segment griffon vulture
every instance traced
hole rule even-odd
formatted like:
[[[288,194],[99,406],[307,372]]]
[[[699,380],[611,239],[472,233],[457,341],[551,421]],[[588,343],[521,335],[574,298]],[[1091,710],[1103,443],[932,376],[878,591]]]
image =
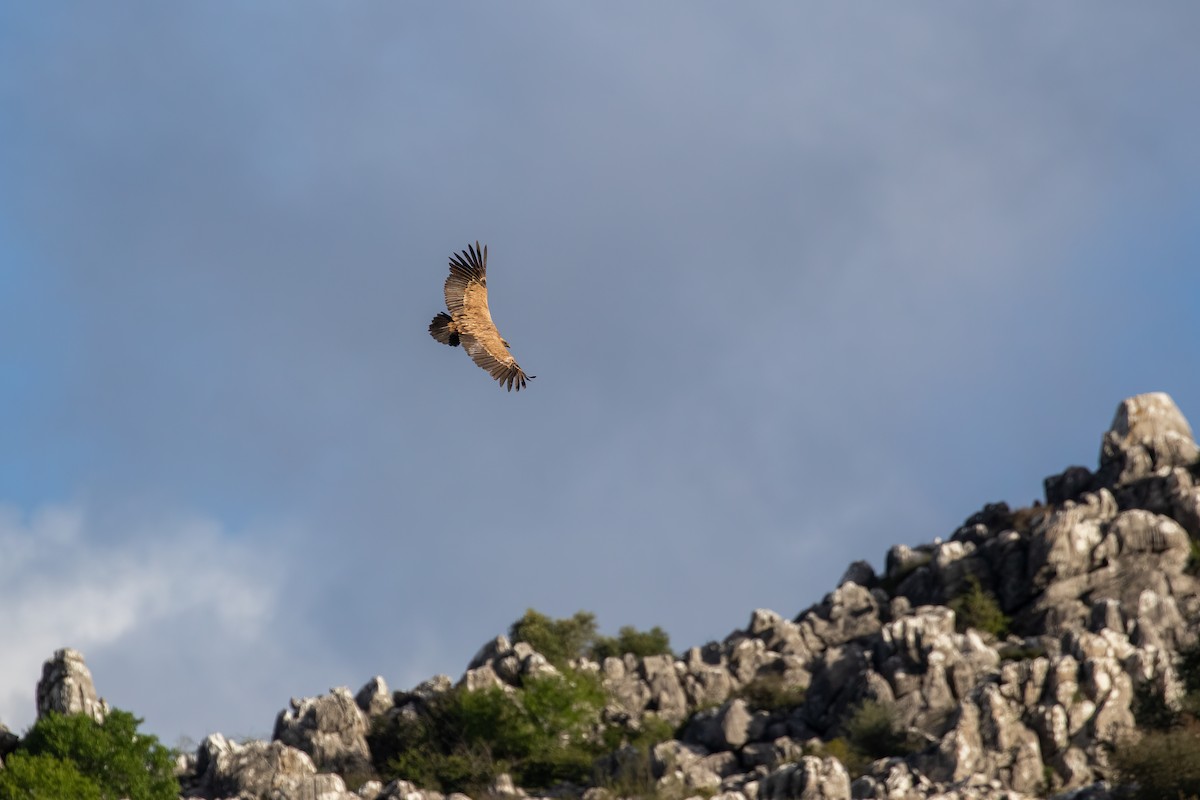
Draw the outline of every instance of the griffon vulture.
[[[508,342],[501,337],[491,317],[488,306],[486,269],[487,249],[476,242],[475,246],[451,256],[449,263],[450,273],[444,285],[445,300],[449,314],[442,312],[436,315],[429,327],[430,335],[439,342],[452,346],[461,345],[474,362],[510,391],[525,388],[527,379],[531,380],[536,376],[527,376],[508,350]]]

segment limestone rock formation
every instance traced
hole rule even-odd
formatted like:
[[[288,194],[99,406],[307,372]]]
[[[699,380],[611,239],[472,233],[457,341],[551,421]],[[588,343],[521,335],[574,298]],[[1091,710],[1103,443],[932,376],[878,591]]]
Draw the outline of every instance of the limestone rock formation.
[[[318,769],[342,773],[364,773],[370,770],[370,755],[366,739],[367,729],[366,717],[347,688],[338,686],[328,694],[313,698],[293,699],[289,708],[280,712],[276,720],[273,739],[296,748],[308,754]]]
[[[1178,654],[1197,645],[1200,604],[1196,540],[1200,539],[1200,453],[1188,424],[1169,396],[1149,393],[1123,401],[1102,441],[1099,468],[1072,467],[1045,480],[1045,502],[1015,510],[1003,503],[987,504],[942,541],[892,546],[879,573],[866,562],[853,563],[824,598],[792,619],[766,609],[753,610],[745,628],[681,654],[613,657],[570,664],[599,677],[608,699],[597,725],[629,735],[669,722],[678,737],[638,747],[625,743],[596,761],[593,786],[558,787],[557,794],[582,795],[583,800],[617,800],[616,785],[636,773],[642,789],[667,797],[727,800],[1013,800],[1119,800],[1111,754],[1137,732],[1139,702],[1177,708],[1184,690]],[[499,636],[482,646],[457,682],[440,675],[406,692],[390,692],[382,676],[371,679],[354,697],[343,687],[322,696],[293,701],[277,718],[273,742],[235,744],[214,733],[181,766],[187,796],[322,800],[466,800],[402,780],[373,780],[368,739],[371,721],[420,720],[441,693],[497,687],[515,697],[529,677],[561,673],[528,644]],[[79,653],[64,649],[48,662],[38,690],[38,709],[104,715]],[[491,797],[524,798],[531,793],[502,774],[486,792]],[[862,719],[885,708],[887,729],[864,735]]]
[[[85,663],[81,653],[73,649],[67,648],[56,651],[52,657],[44,663],[42,677],[37,686],[37,706],[39,718],[50,712],[65,714],[85,713],[100,722],[107,715],[109,707],[96,693],[91,673]]]
[[[1139,395],[1125,400],[1119,405],[1110,429],[1103,438],[1099,471],[1104,480],[1120,485],[1131,481],[1166,472],[1176,467],[1190,467],[1200,459],[1200,452],[1188,423],[1172,399],[1166,393],[1156,392]]]
[[[206,738],[198,749],[196,767],[197,796],[209,798],[237,798],[241,800],[361,800],[358,796],[347,791],[342,778],[335,774],[319,774],[313,762],[306,753],[277,741],[269,742],[254,741],[243,744],[231,742],[218,733]]]
[[[388,690],[387,684],[382,676],[375,676],[363,686],[355,696],[355,701],[360,709],[369,719],[373,719],[384,714],[394,706],[395,702],[393,694]]]

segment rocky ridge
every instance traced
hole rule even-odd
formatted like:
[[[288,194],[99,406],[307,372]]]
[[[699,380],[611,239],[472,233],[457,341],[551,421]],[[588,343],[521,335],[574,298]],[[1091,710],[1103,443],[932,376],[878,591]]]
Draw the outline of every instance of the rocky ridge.
[[[1167,394],[1154,393],[1124,400],[1102,442],[1099,468],[1072,467],[1045,480],[1046,503],[1014,511],[1003,503],[987,505],[942,542],[890,548],[881,575],[865,562],[852,563],[833,592],[791,620],[769,610],[754,610],[746,628],[679,656],[615,657],[572,664],[600,676],[609,699],[603,717],[634,729],[652,715],[675,726],[676,738],[653,745],[648,762],[663,797],[716,797],[720,800],[859,799],[1017,800],[1049,796],[1082,800],[1113,799],[1111,751],[1136,733],[1135,689],[1172,705],[1182,694],[1176,654],[1195,644],[1200,597],[1194,572],[1200,528],[1200,452],[1187,422]],[[361,781],[372,773],[367,735],[374,721],[420,713],[424,700],[458,687],[518,687],[527,677],[557,670],[528,644],[499,636],[482,647],[457,683],[441,675],[409,691],[390,691],[382,676],[373,678],[355,694],[341,687],[319,697],[293,700],[277,717],[272,741],[237,744],[216,733],[178,763],[185,797],[357,800],[443,800],[442,794],[402,781]],[[868,701],[888,707],[911,744],[905,753],[875,760],[855,779],[830,745],[852,713]],[[65,649],[48,662],[38,690],[39,712],[105,714],[79,653]],[[1004,638],[959,624],[964,596],[990,596],[1009,622]],[[804,692],[794,704],[764,709],[747,700],[749,689],[763,683]],[[618,774],[628,747],[598,761],[599,774]],[[502,776],[488,794],[524,798],[529,794]],[[602,800],[611,790],[577,787],[587,800]]]

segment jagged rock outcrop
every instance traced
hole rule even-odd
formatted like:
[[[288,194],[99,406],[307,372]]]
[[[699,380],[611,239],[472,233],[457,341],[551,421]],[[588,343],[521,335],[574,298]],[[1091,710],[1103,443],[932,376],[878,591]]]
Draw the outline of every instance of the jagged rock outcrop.
[[[459,684],[471,691],[493,687],[517,687],[526,677],[542,675],[556,675],[559,671],[541,654],[536,652],[528,643],[520,642],[512,645],[506,636],[500,635],[483,646],[470,663]]]
[[[220,734],[212,734],[199,746],[195,768],[194,796],[209,798],[237,798],[241,800],[362,800],[358,795],[347,791],[343,780],[338,774],[318,773],[311,758],[302,751],[278,741],[268,742],[255,741],[239,744],[228,740]]]
[[[1105,485],[1122,485],[1154,475],[1161,475],[1177,467],[1189,468],[1200,459],[1200,451],[1188,422],[1168,394],[1158,392],[1139,395],[1125,400],[1119,406],[1109,430],[1103,438],[1098,479]]]
[[[395,704],[394,696],[389,690],[386,682],[382,676],[375,676],[363,686],[355,696],[355,701],[359,708],[366,716],[368,720],[373,719],[387,713]]]
[[[677,727],[674,739],[618,748],[596,762],[597,785],[583,792],[584,800],[614,800],[614,787],[631,774],[665,797],[711,796],[720,800],[1022,800],[1051,796],[1064,800],[1117,800],[1109,754],[1136,731],[1135,693],[1175,708],[1183,693],[1177,654],[1196,643],[1200,606],[1196,539],[1200,538],[1200,453],[1187,422],[1168,396],[1148,393],[1123,401],[1102,441],[1099,468],[1072,467],[1045,480],[1045,502],[1014,510],[1004,503],[987,504],[943,541],[891,547],[880,574],[865,562],[852,563],[831,593],[792,620],[767,609],[754,610],[745,629],[682,654],[573,661],[570,668],[597,674],[608,696],[599,722],[633,735],[658,719]],[[464,800],[401,781],[368,780],[352,795],[341,776],[371,777],[367,736],[372,720],[419,719],[443,692],[497,687],[516,697],[529,677],[562,674],[528,644],[499,636],[482,647],[457,682],[440,675],[406,692],[390,692],[382,676],[371,679],[354,697],[343,687],[320,697],[295,700],[278,717],[273,741],[234,744],[214,734],[181,766],[188,794],[202,797],[349,800]],[[103,715],[81,656],[65,649],[48,662],[38,693],[39,708]],[[887,709],[892,749],[866,766],[868,745],[854,741],[861,714],[868,708]],[[528,797],[506,774],[487,792],[493,797]]]
[[[57,650],[44,664],[42,677],[37,686],[36,698],[39,718],[50,712],[65,714],[87,714],[101,723],[110,709],[107,703],[97,696],[91,673],[79,651],[68,648]]]
[[[293,699],[289,708],[280,712],[276,720],[273,739],[296,748],[308,754],[319,770],[347,774],[361,774],[371,770],[370,754],[366,738],[368,730],[366,717],[347,688],[338,686],[328,694],[313,698]]]

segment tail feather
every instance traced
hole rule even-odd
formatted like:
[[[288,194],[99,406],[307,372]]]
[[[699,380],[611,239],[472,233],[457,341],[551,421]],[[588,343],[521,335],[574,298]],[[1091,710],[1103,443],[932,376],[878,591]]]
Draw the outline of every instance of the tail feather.
[[[451,346],[459,346],[459,332],[456,324],[448,314],[441,312],[434,317],[429,327],[429,332],[434,339],[441,343]]]

